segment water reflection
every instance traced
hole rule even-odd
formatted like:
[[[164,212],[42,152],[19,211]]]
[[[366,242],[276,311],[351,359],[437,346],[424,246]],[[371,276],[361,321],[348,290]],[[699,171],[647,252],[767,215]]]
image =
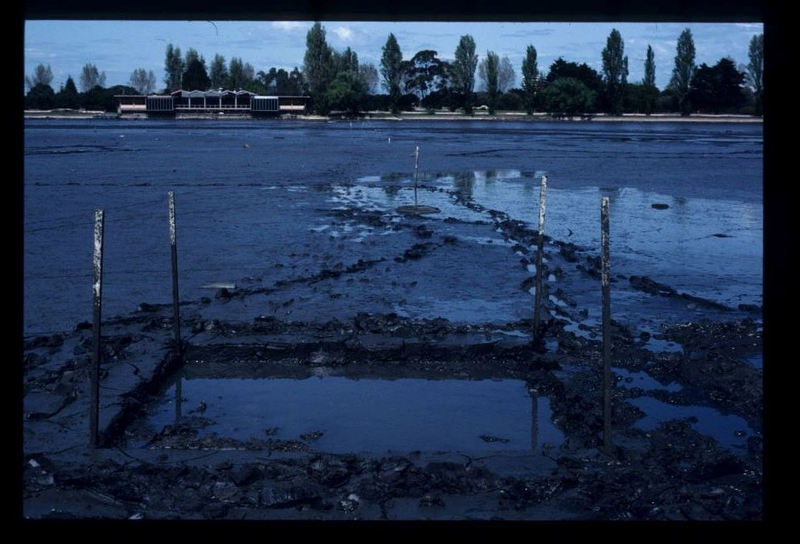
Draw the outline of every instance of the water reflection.
[[[472,171],[462,172],[453,174],[454,184],[455,189],[461,193],[465,199],[470,200],[473,198],[473,191],[476,179],[476,173]]]
[[[553,238],[569,242],[581,248],[594,248],[599,251],[601,197],[606,196],[611,201],[610,218],[610,237],[614,274],[622,276],[647,276],[680,292],[706,299],[734,308],[743,303],[760,307],[762,301],[762,283],[763,211],[759,205],[731,200],[711,200],[648,192],[636,188],[609,185],[566,188],[571,182],[555,175],[548,179],[546,232]],[[438,191],[425,195],[431,204],[442,211],[441,216],[467,221],[487,220],[488,210],[500,211],[531,229],[537,229],[540,188],[537,177],[541,172],[493,169],[430,174],[425,183]],[[406,175],[402,184],[363,195],[364,201],[359,206],[378,205],[393,208],[396,203],[388,201],[391,194],[398,201],[408,201],[411,188],[410,177]],[[459,193],[463,199],[451,199],[452,193]],[[655,209],[653,204],[664,204],[664,209]],[[719,262],[729,263],[726,267],[718,267]]]
[[[149,422],[156,430],[177,422],[194,407],[203,405],[203,417],[214,422],[200,431],[201,435],[215,433],[221,437],[243,440],[264,439],[268,430],[271,437],[282,440],[295,440],[312,432],[320,437],[309,445],[318,450],[333,453],[395,451],[511,451],[540,450],[543,445],[559,446],[565,437],[553,424],[549,399],[519,380],[440,380],[406,379],[389,380],[353,379],[331,376],[302,379],[236,379],[192,378],[190,370],[178,378],[158,410],[150,416]]]

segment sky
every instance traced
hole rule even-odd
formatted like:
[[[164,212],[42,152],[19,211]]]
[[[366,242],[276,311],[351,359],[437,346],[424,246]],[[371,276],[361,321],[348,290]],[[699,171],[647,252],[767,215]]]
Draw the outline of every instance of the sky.
[[[546,74],[551,64],[559,58],[580,64],[585,63],[602,75],[601,53],[613,28],[620,32],[629,64],[628,82],[642,82],[647,46],[653,47],[656,70],[656,85],[663,90],[670,80],[679,35],[687,28],[691,30],[696,52],[695,64],[713,66],[722,58],[731,58],[737,66],[746,67],[751,37],[764,33],[764,22],[508,22],[322,21],[328,45],[341,53],[348,47],[357,54],[360,63],[370,63],[379,69],[382,50],[390,34],[394,34],[405,61],[421,50],[433,49],[441,60],[453,60],[461,36],[471,35],[480,61],[488,51],[509,59],[516,74],[515,88],[521,84],[521,64],[528,46],[536,48],[539,71]],[[222,55],[227,63],[234,57],[252,65],[256,72],[282,68],[288,71],[302,67],[307,34],[314,21],[151,20],[24,20],[23,40],[24,76],[31,76],[38,65],[49,66],[54,76],[51,85],[57,92],[71,76],[80,91],[80,75],[84,66],[90,63],[106,76],[105,86],[127,85],[134,70],[142,68],[155,74],[159,91],[164,88],[166,48],[170,43],[184,52],[193,48],[210,64],[215,55]]]

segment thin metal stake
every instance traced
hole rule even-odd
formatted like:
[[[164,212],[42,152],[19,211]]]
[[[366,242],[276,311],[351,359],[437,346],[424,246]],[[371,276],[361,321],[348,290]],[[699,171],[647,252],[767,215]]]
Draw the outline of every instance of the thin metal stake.
[[[99,446],[99,408],[100,390],[99,386],[100,378],[101,348],[101,322],[102,288],[103,240],[104,214],[103,210],[95,210],[93,269],[94,274],[93,281],[93,333],[90,406],[90,446],[94,448]]]
[[[541,182],[538,233],[536,264],[535,294],[533,332],[535,342],[539,339],[540,317],[542,298],[543,255],[544,233],[544,228],[546,205],[547,175],[543,175]]]
[[[176,229],[175,206],[174,193],[169,191],[169,213],[170,235],[172,270],[173,308],[174,317],[173,322],[175,346],[178,358],[182,360],[182,348],[181,341],[180,320],[178,280],[177,246],[176,241]]]
[[[603,342],[603,392],[604,401],[603,410],[604,432],[604,448],[607,453],[611,453],[611,372],[610,368],[611,360],[611,335],[610,312],[609,241],[609,198],[604,196],[601,200],[601,232],[602,300]]]

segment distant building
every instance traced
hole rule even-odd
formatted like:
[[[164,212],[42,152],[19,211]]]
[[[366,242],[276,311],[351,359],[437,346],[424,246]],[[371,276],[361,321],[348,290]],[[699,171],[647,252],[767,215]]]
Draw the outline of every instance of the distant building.
[[[300,115],[305,114],[309,96],[265,96],[242,90],[234,91],[220,89],[212,91],[191,91],[177,90],[168,95],[114,95],[119,102],[118,111],[120,116],[174,117],[213,114],[249,115],[254,117],[279,116],[286,114]]]

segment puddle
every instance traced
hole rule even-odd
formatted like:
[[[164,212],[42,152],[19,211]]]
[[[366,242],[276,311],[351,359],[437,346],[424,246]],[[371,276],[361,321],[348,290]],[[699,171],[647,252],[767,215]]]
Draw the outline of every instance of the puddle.
[[[727,416],[714,409],[696,406],[679,406],[666,403],[650,397],[644,396],[627,401],[643,410],[647,415],[636,423],[635,427],[648,431],[655,429],[659,423],[670,420],[691,418],[693,427],[697,432],[712,437],[723,447],[735,453],[745,453],[747,449],[747,438],[754,434],[745,421],[737,416]],[[619,386],[627,388],[637,387],[645,391],[657,391],[678,392],[683,388],[677,383],[663,384],[644,372],[632,372],[622,368],[613,367],[613,373],[620,377]]]
[[[672,383],[664,385],[644,372],[631,372],[625,369],[613,367],[612,372],[619,375],[621,379],[619,385],[626,388],[638,387],[646,391],[657,390],[665,390],[671,392],[681,391],[682,387],[678,384]]]
[[[647,341],[645,346],[649,351],[656,352],[666,352],[679,353],[683,351],[683,346],[673,341],[658,339],[651,336]]]
[[[471,451],[478,452],[539,450],[544,443],[559,446],[565,437],[553,424],[549,399],[529,391],[525,382],[518,380],[429,380],[419,379],[373,380],[327,376],[301,379],[181,379],[181,415],[190,415],[201,403],[205,405],[202,417],[214,422],[200,430],[200,436],[216,433],[219,437],[241,440],[254,439],[302,440],[310,434],[318,437],[308,443],[314,450],[330,453],[373,453],[389,451]],[[158,405],[151,408],[148,418],[149,432],[157,432],[176,421],[176,386],[172,385]]]
[[[747,438],[754,435],[752,430],[743,419],[737,416],[725,415],[714,409],[700,406],[678,406],[665,403],[650,397],[641,397],[627,401],[643,410],[647,415],[635,423],[635,427],[645,431],[654,430],[660,423],[671,420],[691,419],[694,430],[715,440],[724,448],[734,453],[747,453]]]
[[[758,353],[744,358],[744,361],[750,364],[756,368],[763,370],[763,353]]]

